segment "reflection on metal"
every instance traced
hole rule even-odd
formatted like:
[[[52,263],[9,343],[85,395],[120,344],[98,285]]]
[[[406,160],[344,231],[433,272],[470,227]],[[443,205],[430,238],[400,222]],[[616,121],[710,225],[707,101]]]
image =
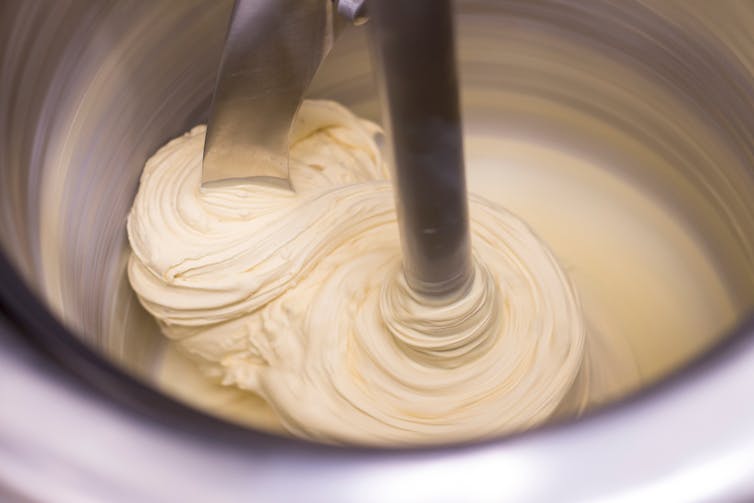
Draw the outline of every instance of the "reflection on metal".
[[[366,23],[367,19],[366,0],[335,0],[337,4],[337,10],[341,15],[352,22],[357,26]]]

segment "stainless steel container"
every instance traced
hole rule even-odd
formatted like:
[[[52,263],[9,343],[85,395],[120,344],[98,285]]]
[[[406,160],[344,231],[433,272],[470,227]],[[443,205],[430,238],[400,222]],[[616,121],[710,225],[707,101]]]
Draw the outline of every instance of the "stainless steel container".
[[[0,327],[0,495],[6,499],[53,501],[612,501],[728,501],[754,497],[754,323],[746,321],[754,309],[754,5],[749,2],[636,1],[576,2],[470,0],[457,3],[465,121],[473,127],[492,124],[500,130],[530,135],[598,159],[675,207],[704,243],[731,298],[736,326],[724,326],[700,340],[653,346],[658,368],[642,391],[580,419],[489,442],[430,449],[382,450],[322,446],[261,433],[215,419],[165,396],[150,385],[154,359],[162,343],[153,322],[142,311],[125,281],[125,221],[144,161],[159,145],[205,119],[230,7],[229,1],[170,2],[5,0],[0,6]],[[364,116],[379,118],[363,34],[354,29],[343,37],[314,82],[310,95],[337,99]]]

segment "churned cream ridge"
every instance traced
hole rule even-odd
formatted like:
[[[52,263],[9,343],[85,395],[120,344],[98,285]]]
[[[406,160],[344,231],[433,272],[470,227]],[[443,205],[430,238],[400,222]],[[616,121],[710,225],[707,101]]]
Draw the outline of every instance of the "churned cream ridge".
[[[524,223],[506,210],[471,194],[470,207],[475,276],[467,294],[457,301],[439,303],[414,294],[406,285],[400,269],[400,250],[392,190],[375,139],[380,129],[331,101],[304,101],[292,130],[290,177],[295,193],[249,182],[201,189],[200,178],[205,126],[199,126],[161,148],[146,164],[127,225],[130,244],[129,279],[145,308],[158,320],[163,332],[194,358],[208,377],[263,396],[293,434],[323,441],[380,444],[434,443],[487,437],[535,425],[551,415],[570,388],[581,366],[585,335],[580,306],[568,280],[549,251]]]

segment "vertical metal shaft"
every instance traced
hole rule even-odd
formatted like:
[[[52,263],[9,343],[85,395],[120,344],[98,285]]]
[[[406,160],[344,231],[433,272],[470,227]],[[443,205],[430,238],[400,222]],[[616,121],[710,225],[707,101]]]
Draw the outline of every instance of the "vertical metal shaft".
[[[409,284],[414,290],[427,295],[444,295],[457,292],[467,284],[472,275],[468,211],[462,141],[462,129],[456,64],[451,0],[371,0],[368,4],[374,54],[382,103],[383,121],[386,127],[394,175],[405,274]]]

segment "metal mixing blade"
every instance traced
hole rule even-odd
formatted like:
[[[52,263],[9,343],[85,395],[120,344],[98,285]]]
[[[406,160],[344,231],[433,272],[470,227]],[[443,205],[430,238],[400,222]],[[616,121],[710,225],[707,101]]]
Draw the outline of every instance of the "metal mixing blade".
[[[204,149],[202,184],[234,179],[252,178],[290,188],[288,177],[288,136],[291,124],[305,92],[318,68],[331,47],[343,17],[356,21],[363,15],[364,0],[237,0],[233,9],[212,103]],[[336,9],[342,16],[333,15]]]
[[[463,157],[463,141],[456,66],[451,0],[373,0],[368,6],[374,18],[372,36],[385,118],[394,173],[404,269],[409,285],[418,292],[437,297],[464,292],[472,277],[468,208]],[[214,96],[205,145],[202,184],[248,178],[290,188],[288,176],[288,133],[303,95],[338,32],[338,21],[342,16],[356,22],[363,17],[365,0],[237,0],[233,11]]]

